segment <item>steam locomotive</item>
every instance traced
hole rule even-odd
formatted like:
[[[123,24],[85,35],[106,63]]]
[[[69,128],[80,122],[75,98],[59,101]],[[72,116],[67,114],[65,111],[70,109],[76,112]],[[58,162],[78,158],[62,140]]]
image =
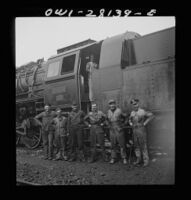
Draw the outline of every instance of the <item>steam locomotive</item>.
[[[126,113],[130,113],[131,109],[130,102],[131,98],[139,98],[142,107],[153,112],[156,118],[148,126],[148,142],[150,146],[163,146],[166,148],[174,148],[174,131],[175,93],[175,26],[167,29],[142,36],[134,32],[126,32],[100,41],[88,40],[57,50],[57,54],[51,57],[46,61],[40,59],[35,62],[31,62],[16,69],[16,109],[17,133],[23,134],[28,136],[29,141],[33,141],[27,146],[32,149],[40,145],[41,131],[36,124],[33,117],[43,110],[44,104],[51,104],[53,109],[59,106],[65,114],[70,111],[73,102],[77,103],[81,109],[87,113],[91,107],[91,103],[89,99],[88,74],[86,70],[86,65],[89,61],[90,55],[94,55],[94,62],[98,65],[98,69],[94,70],[92,76],[92,88],[94,100],[98,105],[100,109],[106,112],[108,108],[108,99],[115,99],[118,105]]]

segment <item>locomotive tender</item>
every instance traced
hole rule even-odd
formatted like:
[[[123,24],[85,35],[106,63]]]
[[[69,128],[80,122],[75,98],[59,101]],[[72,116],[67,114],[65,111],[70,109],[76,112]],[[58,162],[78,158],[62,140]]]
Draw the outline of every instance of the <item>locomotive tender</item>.
[[[86,71],[86,65],[89,60],[90,54],[94,55],[95,61],[98,65],[98,69],[94,70],[92,76],[94,101],[98,104],[100,109],[106,112],[108,108],[108,99],[115,99],[124,112],[130,113],[131,109],[130,102],[132,98],[139,98],[142,107],[153,112],[156,118],[148,126],[148,140],[149,146],[161,146],[173,149],[175,132],[174,128],[175,102],[175,26],[167,29],[142,36],[133,32],[128,32],[99,41],[90,40],[57,50],[57,55],[52,56],[46,61],[40,59],[36,62],[32,62],[17,69],[16,74],[16,98],[17,120],[20,124],[23,119],[34,116],[42,111],[45,103],[50,103],[53,107],[60,106],[64,112],[70,111],[73,102],[78,103],[79,107],[87,113],[90,107],[88,81],[88,75]],[[21,110],[24,107],[27,114],[21,116]]]

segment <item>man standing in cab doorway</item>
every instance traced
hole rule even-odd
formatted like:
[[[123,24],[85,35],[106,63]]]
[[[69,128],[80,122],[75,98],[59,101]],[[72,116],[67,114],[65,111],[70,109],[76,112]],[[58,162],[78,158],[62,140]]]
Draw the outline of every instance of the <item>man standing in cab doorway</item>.
[[[143,157],[143,165],[144,167],[148,165],[149,163],[149,159],[147,145],[147,138],[146,130],[145,126],[153,119],[154,115],[150,112],[145,111],[144,109],[140,108],[138,99],[132,99],[130,103],[132,104],[133,108],[133,110],[130,115],[129,120],[129,124],[132,126],[133,130],[133,136],[135,152],[136,158],[137,158],[134,164],[137,165],[141,163],[141,153]]]
[[[79,110],[78,105],[74,103],[72,106],[72,110],[69,114],[68,119],[68,128],[67,128],[69,131],[69,161],[75,161],[77,158],[77,154],[80,160],[81,161],[85,161],[84,152],[84,146],[83,135],[84,121],[85,113],[81,110]]]
[[[56,145],[58,149],[58,157],[57,157],[53,160],[67,160],[66,146],[67,144],[67,132],[68,134],[67,127],[67,118],[63,116],[62,115],[62,110],[59,108],[56,109],[57,117],[53,119],[53,123],[55,127],[55,133],[54,137],[56,142]]]
[[[93,100],[93,87],[92,78],[92,74],[94,69],[98,69],[98,65],[94,62],[94,56],[92,53],[90,56],[90,60],[86,65],[86,70],[88,73],[88,78],[89,94],[89,99],[91,103]]]
[[[105,149],[104,131],[103,129],[104,123],[106,119],[106,116],[102,111],[98,110],[96,103],[92,104],[92,111],[88,113],[84,119],[86,124],[90,129],[90,139],[91,153],[90,160],[87,161],[91,163],[94,162],[96,159],[96,147],[97,141],[101,148],[102,159],[105,161],[107,161],[107,159]]]
[[[110,131],[111,149],[111,159],[110,163],[112,164],[116,161],[118,144],[119,144],[120,148],[121,157],[123,160],[123,164],[127,164],[127,161],[126,156],[127,158],[126,152],[126,148],[124,132],[123,127],[123,116],[122,112],[120,108],[117,108],[115,100],[110,100],[109,103],[110,108],[108,111],[108,123]]]
[[[42,136],[44,151],[44,159],[47,159],[52,160],[53,158],[53,147],[54,131],[54,127],[52,123],[53,122],[53,118],[57,115],[56,114],[55,112],[50,110],[50,105],[48,104],[46,104],[44,108],[45,110],[45,111],[37,115],[35,118],[42,127]],[[42,120],[42,124],[40,120],[39,122],[40,117]]]

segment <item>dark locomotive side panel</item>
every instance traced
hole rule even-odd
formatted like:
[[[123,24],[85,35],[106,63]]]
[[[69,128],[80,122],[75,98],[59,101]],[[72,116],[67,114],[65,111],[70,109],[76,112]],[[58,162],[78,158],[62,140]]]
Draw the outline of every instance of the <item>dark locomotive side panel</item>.
[[[79,52],[74,52],[65,55],[56,57],[49,60],[48,64],[48,68],[45,80],[45,103],[48,103],[54,106],[59,106],[65,108],[71,107],[72,103],[79,103],[78,87],[77,82],[77,69],[79,62]]]

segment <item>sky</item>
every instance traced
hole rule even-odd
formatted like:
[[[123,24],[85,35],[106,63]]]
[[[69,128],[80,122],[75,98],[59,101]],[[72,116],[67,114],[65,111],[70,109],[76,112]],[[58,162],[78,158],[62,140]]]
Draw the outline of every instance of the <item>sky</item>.
[[[116,18],[112,17],[104,17],[100,18],[96,17],[17,17],[15,25],[16,57],[16,68],[22,65],[32,61],[36,61],[41,58],[45,58],[43,59],[46,60],[53,55],[57,54],[57,49],[80,42],[84,40],[90,39],[98,41],[102,40],[108,37],[110,37],[130,31],[136,32],[141,35],[145,35],[154,32],[175,26],[175,17],[120,17]]]

